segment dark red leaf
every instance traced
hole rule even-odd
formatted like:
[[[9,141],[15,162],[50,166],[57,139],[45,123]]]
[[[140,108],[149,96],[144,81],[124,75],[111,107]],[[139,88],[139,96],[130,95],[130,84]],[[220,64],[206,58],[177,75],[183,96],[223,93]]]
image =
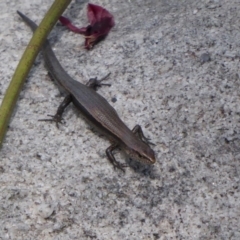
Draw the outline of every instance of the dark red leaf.
[[[88,12],[87,10],[88,19],[91,25],[93,25],[106,19],[108,20],[108,24],[111,29],[114,25],[114,19],[112,14],[108,12],[105,8],[103,8],[100,6],[92,4],[89,3],[88,6]]]
[[[83,34],[87,33],[86,32],[86,28],[82,27],[84,28],[78,28],[73,25],[72,24],[70,20],[62,16],[60,16],[59,20],[63,25],[67,27],[72,31],[76,33]]]
[[[87,27],[79,28],[73,25],[70,20],[62,16],[59,18],[60,22],[70,30],[76,33],[78,33],[84,35],[86,39],[85,42],[85,48],[87,49],[91,49],[96,43],[105,38],[113,26],[115,25],[113,15],[110,13],[105,9],[100,6],[88,3],[87,13],[88,19],[90,24]]]

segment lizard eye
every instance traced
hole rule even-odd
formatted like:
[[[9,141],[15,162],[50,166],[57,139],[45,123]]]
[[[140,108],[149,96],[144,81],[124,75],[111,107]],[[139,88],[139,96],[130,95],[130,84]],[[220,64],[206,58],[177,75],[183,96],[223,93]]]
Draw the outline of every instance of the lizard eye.
[[[141,154],[137,153],[137,156],[140,158],[144,158]]]
[[[145,157],[143,156],[138,152],[134,152],[133,157],[133,158],[137,159],[142,162],[143,160],[144,162]]]

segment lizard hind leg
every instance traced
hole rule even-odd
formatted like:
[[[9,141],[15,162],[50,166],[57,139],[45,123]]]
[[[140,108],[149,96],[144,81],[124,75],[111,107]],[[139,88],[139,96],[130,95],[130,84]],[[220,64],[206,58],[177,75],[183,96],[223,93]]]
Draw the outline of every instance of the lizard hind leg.
[[[54,115],[47,115],[53,118],[47,119],[39,119],[39,121],[48,121],[55,122],[58,129],[59,127],[59,123],[63,123],[64,121],[62,117],[62,115],[66,107],[72,102],[72,98],[70,94],[69,95],[68,94],[58,108],[56,114]]]

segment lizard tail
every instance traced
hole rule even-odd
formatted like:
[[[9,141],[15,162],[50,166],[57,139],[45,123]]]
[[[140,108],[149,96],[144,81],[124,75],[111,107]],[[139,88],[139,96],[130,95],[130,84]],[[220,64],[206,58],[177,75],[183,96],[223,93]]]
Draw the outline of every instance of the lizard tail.
[[[18,15],[23,19],[23,21],[27,23],[33,32],[35,31],[38,26],[30,19],[22,13],[19,11],[17,11]]]

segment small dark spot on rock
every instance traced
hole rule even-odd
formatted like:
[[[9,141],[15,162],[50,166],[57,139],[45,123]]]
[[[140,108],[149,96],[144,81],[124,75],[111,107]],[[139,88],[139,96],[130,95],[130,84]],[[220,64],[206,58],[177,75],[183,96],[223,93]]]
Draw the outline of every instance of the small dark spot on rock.
[[[5,170],[4,170],[3,166],[0,166],[0,173],[4,173]]]
[[[226,138],[224,138],[225,143],[228,144],[231,142]]]
[[[200,56],[200,60],[201,64],[203,64],[207,62],[210,62],[211,60],[210,54],[208,53],[204,53]]]
[[[160,237],[158,233],[153,233],[153,236],[155,240],[160,239]]]
[[[116,99],[118,98],[114,97],[110,100],[114,103],[118,100]]]
[[[143,223],[145,223],[145,219],[143,219],[139,220]]]
[[[174,172],[175,170],[175,168],[174,167],[170,167],[169,170],[169,172]]]

